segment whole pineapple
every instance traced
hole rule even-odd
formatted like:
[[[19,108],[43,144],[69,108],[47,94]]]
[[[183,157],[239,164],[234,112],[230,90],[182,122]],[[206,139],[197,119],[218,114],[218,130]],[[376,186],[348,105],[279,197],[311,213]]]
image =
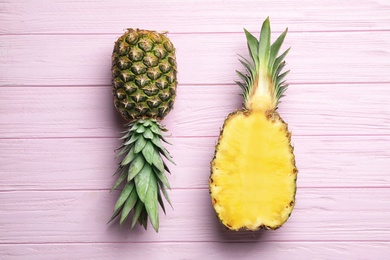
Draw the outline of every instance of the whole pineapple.
[[[259,40],[245,30],[251,62],[244,58],[240,60],[246,69],[246,74],[237,72],[243,82],[237,82],[243,90],[244,107],[230,114],[225,120],[211,165],[211,175],[209,180],[210,194],[214,208],[221,222],[228,228],[232,230],[246,229],[251,230],[256,230],[260,228],[271,229],[279,228],[289,217],[293,209],[295,201],[297,170],[291,142],[291,135],[286,124],[276,111],[279,101],[287,87],[283,79],[289,71],[281,73],[285,65],[284,59],[290,49],[277,56],[288,30],[284,31],[271,46],[270,39],[270,25],[268,17],[263,23]]]
[[[165,211],[162,195],[170,203],[167,191],[170,187],[165,172],[169,170],[162,157],[164,157],[173,163],[171,156],[163,146],[162,141],[166,142],[163,136],[164,128],[159,122],[172,110],[176,94],[177,80],[177,70],[174,46],[165,34],[154,31],[135,29],[128,29],[115,43],[112,58],[112,76],[114,103],[116,108],[128,123],[128,130],[124,132],[123,143],[117,156],[122,156],[123,158],[116,172],[119,176],[112,189],[115,189],[124,182],[124,186],[115,206],[111,221],[120,215],[120,224],[124,223],[133,211],[131,228],[138,222],[147,229],[148,217],[154,229],[158,232],[159,224],[158,204]]]

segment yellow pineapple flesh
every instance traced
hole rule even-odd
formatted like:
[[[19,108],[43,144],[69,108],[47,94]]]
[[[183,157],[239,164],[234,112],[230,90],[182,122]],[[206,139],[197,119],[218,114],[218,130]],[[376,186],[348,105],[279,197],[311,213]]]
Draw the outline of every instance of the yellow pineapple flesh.
[[[211,175],[209,180],[210,194],[214,208],[221,222],[228,228],[232,230],[246,229],[251,230],[256,230],[260,228],[273,229],[279,228],[289,217],[295,204],[297,170],[291,142],[291,135],[286,124],[275,110],[279,100],[287,86],[281,79],[288,73],[280,73],[284,65],[283,60],[288,51],[276,57],[287,31],[282,34],[274,44],[270,45],[270,35],[269,20],[267,19],[263,24],[259,42],[245,30],[252,61],[241,60],[247,69],[247,75],[238,73],[245,83],[238,83],[243,89],[244,107],[230,114],[224,123],[213,160],[211,164]]]

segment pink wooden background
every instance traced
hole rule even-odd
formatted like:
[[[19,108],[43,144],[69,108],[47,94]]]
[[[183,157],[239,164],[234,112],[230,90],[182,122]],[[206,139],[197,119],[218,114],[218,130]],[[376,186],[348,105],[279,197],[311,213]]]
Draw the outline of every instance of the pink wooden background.
[[[0,0],[0,259],[316,259],[390,259],[390,0],[284,0],[240,1],[234,0],[196,1],[164,0],[76,1],[54,0]],[[220,128],[226,115],[241,105],[235,70],[241,68],[237,54],[247,53],[243,27],[257,34],[262,21],[269,15],[274,37],[289,26],[285,47],[292,46],[287,62],[291,72],[288,78],[290,84],[279,110],[292,131],[299,174],[296,208],[287,224],[277,231],[227,232],[217,220],[210,202],[207,185],[209,165]],[[139,228],[132,231],[105,223],[111,215],[118,192],[108,192],[115,180],[112,176],[117,164],[114,151],[123,124],[113,107],[110,82],[111,54],[114,42],[127,26],[167,31],[176,47],[180,81],[175,109],[163,122],[170,131],[171,151],[178,166],[172,166],[171,184],[173,188],[170,194],[175,210],[168,209],[167,216],[161,215],[160,233]]]

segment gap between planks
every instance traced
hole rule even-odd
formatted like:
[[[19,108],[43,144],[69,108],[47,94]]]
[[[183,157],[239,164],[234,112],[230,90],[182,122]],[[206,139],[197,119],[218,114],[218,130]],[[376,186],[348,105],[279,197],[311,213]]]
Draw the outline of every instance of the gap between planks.
[[[107,188],[108,189],[100,188],[96,189],[88,188],[81,188],[69,189],[58,188],[54,189],[20,189],[0,190],[0,194],[5,193],[32,192],[30,193],[37,192],[41,193],[48,192],[91,192],[111,192],[111,189]],[[352,190],[381,189],[390,189],[390,185],[388,186],[306,186],[298,187],[299,190],[321,190],[348,189]],[[206,191],[210,189],[203,187],[187,187],[189,188],[181,187],[176,188],[172,187],[170,191],[176,191],[183,190],[181,191],[196,190],[202,190]],[[114,191],[121,191],[123,188],[119,188]]]
[[[70,137],[64,136],[63,137],[59,136],[60,137],[19,137],[21,138],[15,137],[0,137],[0,140],[52,140],[73,139],[111,139],[116,140],[121,137],[99,136],[74,136]],[[390,134],[385,134],[379,133],[381,134],[295,134],[292,136],[303,137],[386,137],[390,136]],[[170,138],[184,139],[203,138],[216,138],[220,137],[216,135],[210,136],[184,136],[177,135],[173,136],[167,136]]]
[[[118,32],[96,33],[74,33],[70,32],[66,33],[56,33],[8,33],[0,34],[0,38],[2,36],[107,36],[118,36]],[[382,32],[390,32],[390,29],[350,29],[348,30],[289,30],[288,32],[289,34],[302,33],[359,33]],[[238,34],[242,35],[242,31],[228,31],[218,32],[220,31],[201,32],[179,31],[173,32],[168,32],[169,35],[209,35]],[[285,30],[273,30],[272,33],[281,34]],[[250,33],[259,33],[259,31],[252,31],[251,29]]]
[[[252,243],[258,243],[252,240],[230,241],[217,240],[209,241],[208,240],[202,241],[196,241],[198,240],[190,241],[188,240],[184,241],[178,240],[176,241],[172,240],[167,241],[125,241],[109,242],[111,241],[103,242],[92,242],[84,241],[75,242],[71,241],[67,242],[0,242],[0,246],[9,245],[51,245],[55,246],[62,245],[100,245],[123,244],[191,244],[198,243],[196,244],[211,243],[229,244]],[[390,240],[373,240],[361,239],[359,240],[319,240],[315,241],[311,240],[270,240],[260,242],[262,243],[307,243],[318,244],[327,243],[332,244],[349,243],[353,244],[358,243],[390,243]]]

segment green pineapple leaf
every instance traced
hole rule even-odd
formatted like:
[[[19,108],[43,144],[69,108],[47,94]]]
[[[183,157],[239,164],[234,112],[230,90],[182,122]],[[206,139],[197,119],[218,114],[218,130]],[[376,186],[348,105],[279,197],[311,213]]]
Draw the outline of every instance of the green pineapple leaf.
[[[130,146],[125,146],[116,156],[116,158],[118,158],[129,151],[130,150]]]
[[[142,151],[142,150],[145,146],[147,142],[143,136],[141,134],[140,136],[136,142],[135,143],[134,148],[134,152],[137,154]]]
[[[260,60],[260,70],[264,70],[264,74],[268,69],[268,63],[270,56],[270,36],[271,38],[270,25],[269,18],[267,18],[264,22],[261,29],[260,35],[258,57]]]
[[[156,134],[162,136],[162,133],[158,125],[159,124],[152,124],[150,128],[151,131]]]
[[[148,188],[146,193],[145,202],[144,202],[146,210],[153,227],[154,228],[156,232],[158,232],[159,226],[158,202],[158,186],[157,181],[154,175],[152,174],[151,173],[149,180]]]
[[[268,65],[269,67],[269,71],[271,71],[273,70],[273,66],[277,57],[279,50],[283,43],[287,33],[288,29],[286,29],[277,39],[271,46],[270,55],[270,59]]]
[[[164,202],[162,198],[160,190],[158,188],[158,201],[160,205],[160,206],[162,209],[164,213],[165,215],[166,213]]]
[[[162,159],[159,153],[158,152],[154,152],[153,155],[153,165],[159,170],[157,171],[164,172],[164,164]]]
[[[142,150],[142,153],[144,157],[148,164],[152,164],[153,162],[154,157],[155,149],[153,145],[150,141],[148,141]]]
[[[154,119],[148,119],[150,120],[146,120],[143,124],[144,127],[148,127],[152,125],[152,124],[156,122]]]
[[[141,135],[142,134],[133,133],[129,140],[124,143],[125,146],[128,146],[138,140],[138,139]]]
[[[284,59],[290,50],[292,48],[288,48],[287,50],[283,52],[280,56],[276,58],[274,63],[273,65],[273,69],[274,75],[272,75],[273,78],[277,76],[278,72],[279,74],[281,70],[278,70],[279,67],[282,63],[284,67],[284,62],[283,64]]]
[[[134,147],[132,147],[129,151],[125,157],[122,161],[121,164],[121,166],[123,166],[127,165],[133,161],[136,155],[134,149]]]
[[[145,132],[143,133],[143,137],[146,139],[153,139],[154,135],[150,128],[146,128]]]
[[[133,189],[130,195],[126,201],[123,207],[121,215],[120,224],[123,224],[126,220],[128,217],[130,212],[134,207],[138,199],[137,193],[135,189]]]
[[[165,186],[160,180],[158,183],[161,190],[164,196],[165,200],[169,203],[172,208],[173,208],[169,195]]]
[[[145,163],[144,157],[141,155],[137,155],[135,159],[133,161],[129,168],[128,173],[127,181],[130,182],[133,178],[137,176],[143,167],[144,167]]]
[[[139,218],[139,222],[145,229],[146,230],[147,230],[147,226],[148,222],[147,221],[148,217],[147,219],[148,216],[145,206],[142,209],[141,214]]]
[[[115,183],[112,188],[111,191],[115,190],[126,178],[127,176],[127,172],[125,171],[123,171],[120,176]]]
[[[150,165],[146,163],[143,167],[141,171],[136,175],[134,179],[138,195],[141,201],[145,204],[146,203],[146,199],[148,188],[149,190],[149,185],[151,177],[153,174],[152,169]]]
[[[254,63],[255,68],[258,68],[259,66],[258,55],[259,57],[259,43],[257,39],[248,31],[245,28],[244,31],[247,39],[247,43],[249,51],[251,58]]]
[[[169,189],[171,189],[169,182],[165,174],[157,169],[154,172],[158,179]]]
[[[141,134],[147,129],[141,124],[136,124],[137,128],[136,126],[135,132]]]
[[[131,184],[126,185],[122,191],[120,196],[116,203],[114,208],[114,212],[107,224],[111,222],[113,220],[120,214],[124,204],[130,195],[130,193],[134,190],[134,183],[129,183]]]
[[[130,194],[134,187],[134,183],[132,182],[128,183],[127,183],[123,189],[120,196],[115,205],[114,210],[115,211],[119,210],[125,202],[130,195]]]
[[[142,201],[140,200],[138,200],[135,206],[134,211],[133,217],[131,225],[131,228],[134,228],[135,224],[139,221],[142,210],[143,212],[144,205]]]

